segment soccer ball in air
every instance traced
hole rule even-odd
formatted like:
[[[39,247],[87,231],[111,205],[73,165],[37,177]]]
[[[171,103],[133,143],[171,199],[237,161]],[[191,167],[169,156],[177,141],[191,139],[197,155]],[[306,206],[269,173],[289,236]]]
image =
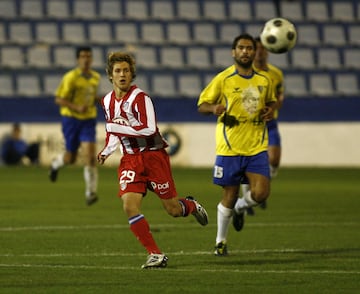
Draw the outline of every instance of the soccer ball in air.
[[[297,40],[297,32],[295,27],[289,20],[282,18],[273,18],[266,22],[260,35],[260,39],[263,46],[268,50],[273,53],[279,54],[287,52],[292,49],[295,45]]]

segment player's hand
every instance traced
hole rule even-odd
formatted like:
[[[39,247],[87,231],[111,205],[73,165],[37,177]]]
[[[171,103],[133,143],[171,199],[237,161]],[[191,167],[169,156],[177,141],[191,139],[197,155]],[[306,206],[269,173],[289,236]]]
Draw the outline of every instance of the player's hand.
[[[221,104],[218,104],[214,106],[213,110],[213,114],[217,116],[219,116],[225,112],[226,108],[225,106]]]
[[[261,118],[265,121],[269,121],[273,119],[274,111],[274,109],[272,107],[266,106],[262,109],[261,114]]]
[[[103,165],[108,156],[104,155],[103,155],[99,153],[97,156],[97,160],[100,165]]]

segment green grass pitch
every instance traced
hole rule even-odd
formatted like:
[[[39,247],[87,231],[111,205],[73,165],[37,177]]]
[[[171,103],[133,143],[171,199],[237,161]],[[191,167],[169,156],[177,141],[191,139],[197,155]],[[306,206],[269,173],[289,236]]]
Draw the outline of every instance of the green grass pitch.
[[[156,196],[150,192],[144,200],[142,211],[149,221],[155,238],[161,248],[169,257],[168,267],[164,269],[142,270],[141,266],[146,259],[147,253],[138,243],[128,228],[127,219],[122,209],[121,201],[117,196],[116,168],[99,167],[99,202],[90,207],[85,206],[82,168],[68,167],[60,171],[58,183],[50,183],[47,176],[47,169],[40,167],[21,167],[9,168],[1,167],[0,172],[0,293],[197,293],[355,293],[360,292],[360,170],[355,168],[282,168],[277,178],[272,181],[272,191],[266,211],[256,207],[254,216],[247,216],[244,230],[238,233],[230,226],[228,239],[229,257],[213,257],[216,229],[216,206],[221,196],[221,189],[213,185],[211,169],[173,168],[179,194],[184,196],[193,195],[208,209],[210,224],[205,227],[198,225],[193,217],[183,218],[172,218],[166,214]]]

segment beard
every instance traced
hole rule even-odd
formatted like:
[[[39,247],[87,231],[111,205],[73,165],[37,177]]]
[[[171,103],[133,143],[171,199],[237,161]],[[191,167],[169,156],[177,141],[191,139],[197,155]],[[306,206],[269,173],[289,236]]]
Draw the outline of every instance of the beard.
[[[240,58],[236,59],[235,60],[236,64],[245,69],[250,69],[252,67],[253,61],[253,60],[248,59],[250,60],[246,62],[242,62]]]

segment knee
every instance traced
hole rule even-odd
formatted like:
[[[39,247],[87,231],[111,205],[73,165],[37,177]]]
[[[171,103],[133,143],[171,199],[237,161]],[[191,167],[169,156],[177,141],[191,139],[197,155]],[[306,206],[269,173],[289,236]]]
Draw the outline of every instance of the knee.
[[[259,189],[251,191],[251,197],[258,203],[260,203],[266,200],[269,196],[269,189]]]

